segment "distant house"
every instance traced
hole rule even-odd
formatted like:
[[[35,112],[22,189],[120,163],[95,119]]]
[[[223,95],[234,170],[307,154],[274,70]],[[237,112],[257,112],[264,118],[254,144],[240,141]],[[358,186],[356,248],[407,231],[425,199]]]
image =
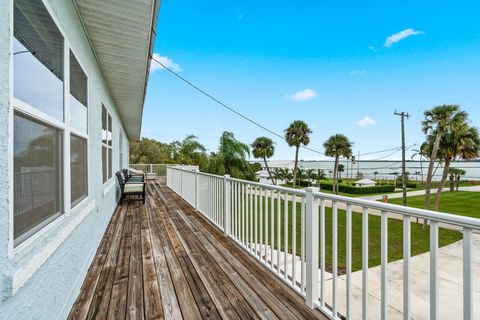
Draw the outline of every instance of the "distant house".
[[[360,180],[359,180],[354,183],[356,187],[367,187],[374,186],[378,183],[370,179],[362,179]]]

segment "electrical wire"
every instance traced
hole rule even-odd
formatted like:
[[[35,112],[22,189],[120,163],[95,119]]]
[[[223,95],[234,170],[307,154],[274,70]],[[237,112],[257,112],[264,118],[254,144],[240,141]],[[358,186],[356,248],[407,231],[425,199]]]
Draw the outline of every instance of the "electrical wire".
[[[187,79],[183,77],[160,61],[152,56],[151,59],[160,65],[165,69],[178,78],[199,92],[215,102],[221,106],[225,108],[247,121],[260,128],[281,139],[285,141],[285,137],[282,135],[268,128],[260,123],[241,113],[232,107],[228,106],[227,104],[220,100],[216,98],[210,94]],[[384,157],[379,158],[378,160],[386,158],[392,155],[401,150],[401,146],[400,148],[394,148],[372,152],[361,154],[359,156],[364,156],[369,155],[387,152],[389,151],[396,150],[395,152]],[[305,146],[300,146],[304,149],[321,155],[326,156],[326,154],[312,148]]]

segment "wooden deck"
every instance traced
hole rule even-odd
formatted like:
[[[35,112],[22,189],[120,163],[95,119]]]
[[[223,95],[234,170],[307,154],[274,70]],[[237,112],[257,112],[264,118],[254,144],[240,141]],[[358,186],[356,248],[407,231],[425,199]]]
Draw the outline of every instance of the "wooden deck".
[[[76,301],[69,315],[70,319],[199,319],[325,319],[321,313],[308,308],[301,297],[284,284],[265,268],[210,224],[191,207],[165,186],[157,182],[149,182],[146,206],[131,202],[118,207],[107,229]]]

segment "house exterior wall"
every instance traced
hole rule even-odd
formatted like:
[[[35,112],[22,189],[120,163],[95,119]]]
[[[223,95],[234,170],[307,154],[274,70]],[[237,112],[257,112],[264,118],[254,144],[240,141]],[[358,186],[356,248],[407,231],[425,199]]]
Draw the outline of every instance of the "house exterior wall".
[[[11,46],[13,34],[13,0],[0,0],[0,169],[2,173],[0,177],[0,319],[52,319],[65,318],[78,293],[87,271],[117,203],[118,195],[117,181],[114,174],[119,168],[119,135],[121,129],[123,136],[123,165],[128,165],[128,137],[88,41],[72,1],[56,0],[44,0],[45,5],[58,25],[63,31],[67,42],[87,74],[89,91],[88,118],[88,197],[61,217],[57,219],[17,248],[13,248],[12,239],[13,192],[12,186],[13,148],[12,129],[13,121],[11,61]],[[113,178],[105,184],[102,183],[102,124],[101,117],[103,103],[112,115],[112,134],[113,138],[112,163]]]

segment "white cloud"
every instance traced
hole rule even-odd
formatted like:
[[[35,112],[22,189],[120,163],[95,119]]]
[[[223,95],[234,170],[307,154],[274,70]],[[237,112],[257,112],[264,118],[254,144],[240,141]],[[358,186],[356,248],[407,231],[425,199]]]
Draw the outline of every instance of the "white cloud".
[[[369,48],[368,49],[374,52],[378,52],[378,50],[375,46],[371,45],[367,47]]]
[[[390,47],[394,44],[406,38],[414,35],[418,35],[424,33],[421,31],[415,30],[411,28],[410,28],[403,30],[388,37],[387,38],[384,44],[385,47]]]
[[[364,70],[353,70],[351,71],[350,72],[351,76],[352,75],[364,74],[368,71]]]
[[[291,95],[287,95],[286,98],[295,101],[302,101],[309,100],[315,98],[317,94],[314,90],[308,88],[303,90],[298,91]]]
[[[377,122],[372,118],[368,116],[365,116],[364,118],[357,121],[356,122],[357,125],[361,127],[365,127],[370,126],[377,124]]]
[[[184,71],[183,70],[179,64],[173,62],[173,60],[166,56],[162,56],[157,53],[153,53],[153,58],[159,61],[163,64],[168,68],[176,72],[179,72]],[[164,67],[155,61],[153,59],[151,62],[150,71],[151,73],[157,70],[165,69],[164,68]]]

